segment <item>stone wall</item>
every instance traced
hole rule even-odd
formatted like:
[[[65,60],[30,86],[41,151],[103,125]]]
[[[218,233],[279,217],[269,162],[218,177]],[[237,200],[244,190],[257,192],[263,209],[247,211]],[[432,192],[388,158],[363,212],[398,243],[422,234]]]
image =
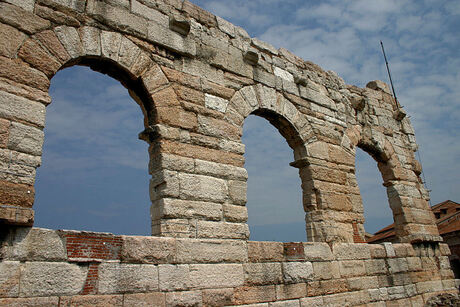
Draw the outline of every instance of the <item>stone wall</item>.
[[[36,228],[22,228],[8,232],[0,253],[3,260],[0,264],[0,306],[227,306],[231,305],[274,306],[423,306],[424,302],[436,295],[450,293],[456,295],[458,286],[449,267],[449,249],[446,244],[433,245],[336,243],[331,245],[313,242],[300,243],[256,242],[237,240],[175,238],[128,236],[115,236],[110,234],[69,231],[58,231]]]
[[[428,203],[429,196],[420,179],[421,166],[414,156],[417,146],[410,121],[382,81],[372,81],[364,88],[348,85],[333,72],[327,72],[282,48],[278,49],[247,34],[244,30],[184,0],[0,0],[0,219],[2,247],[0,297],[7,297],[5,304],[29,305],[33,303],[68,305],[97,302],[108,305],[136,300],[159,300],[168,305],[185,301],[207,305],[209,300],[225,299],[212,305],[241,304],[293,299],[292,304],[331,304],[336,300],[349,300],[352,306],[373,301],[422,300],[439,291],[451,291],[454,285],[444,249]],[[138,136],[149,144],[149,162],[152,229],[153,238],[129,237],[32,229],[35,173],[41,162],[46,107],[51,101],[48,92],[50,80],[57,71],[73,65],[85,65],[119,80],[129,91],[143,112],[145,130]],[[278,129],[293,150],[294,160],[291,165],[299,169],[308,239],[314,243],[289,244],[248,242],[246,195],[247,172],[244,168],[244,145],[241,141],[243,121],[250,113],[264,117]],[[398,240],[407,244],[395,245],[395,256],[389,244],[384,247],[353,244],[364,241],[363,206],[355,175],[355,147],[363,148],[378,162],[394,218]],[[366,271],[375,262],[379,271]]]

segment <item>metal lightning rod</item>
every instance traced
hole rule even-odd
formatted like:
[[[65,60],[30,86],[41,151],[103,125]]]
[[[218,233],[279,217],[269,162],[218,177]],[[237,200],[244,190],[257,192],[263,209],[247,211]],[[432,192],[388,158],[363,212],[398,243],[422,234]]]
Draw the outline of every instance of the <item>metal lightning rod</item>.
[[[381,46],[385,61],[387,70],[389,77],[392,90],[394,98],[395,98],[396,104],[398,108],[402,108],[401,107],[397,99],[393,84],[390,71],[389,66],[382,41],[380,41]]]

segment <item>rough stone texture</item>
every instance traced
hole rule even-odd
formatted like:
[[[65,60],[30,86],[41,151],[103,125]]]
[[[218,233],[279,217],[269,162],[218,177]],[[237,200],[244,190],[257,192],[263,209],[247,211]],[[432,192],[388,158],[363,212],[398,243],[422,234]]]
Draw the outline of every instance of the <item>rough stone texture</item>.
[[[0,246],[0,306],[145,306],[220,306],[225,305],[268,306],[394,306],[424,305],[432,296],[448,293],[457,294],[457,286],[450,267],[429,207],[429,195],[421,183],[421,164],[414,159],[417,146],[409,118],[395,102],[386,83],[371,80],[365,88],[348,85],[338,76],[300,58],[283,48],[279,49],[248,35],[245,31],[185,0],[46,0],[34,1],[5,0],[0,2],[0,223],[2,227]],[[51,77],[60,69],[77,64],[87,65],[120,80],[143,109],[145,130],[139,136],[149,144],[149,162],[152,228],[153,238],[76,232],[61,232],[17,227],[33,224],[35,170],[40,165],[45,123],[45,106],[51,102],[48,92]],[[299,168],[309,243],[247,242],[249,235],[246,204],[247,173],[244,167],[244,145],[241,140],[244,121],[251,113],[266,118],[277,128],[294,151],[294,167]],[[354,173],[356,147],[363,149],[377,160],[394,216],[396,236],[402,244],[367,245],[354,243],[364,242],[363,208]]]
[[[99,279],[98,286],[99,293],[103,294],[141,292],[148,292],[158,290],[158,269],[156,265],[141,264],[107,263],[99,265]]]
[[[87,272],[87,267],[75,264],[46,262],[27,262],[24,266],[21,276],[20,285],[20,296],[25,297],[41,296],[72,295],[78,294],[83,289],[83,285],[85,281]]]

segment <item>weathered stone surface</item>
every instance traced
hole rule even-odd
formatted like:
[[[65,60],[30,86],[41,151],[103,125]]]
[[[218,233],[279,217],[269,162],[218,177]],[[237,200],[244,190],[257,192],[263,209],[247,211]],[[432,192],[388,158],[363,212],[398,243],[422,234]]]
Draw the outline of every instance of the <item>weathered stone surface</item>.
[[[131,14],[124,9],[120,7],[111,5],[105,2],[98,1],[94,0],[87,0],[87,4],[86,11],[97,20],[106,24],[109,26],[119,30],[126,33],[138,35],[142,37],[147,37],[148,20],[133,14]]]
[[[224,113],[226,112],[227,106],[229,102],[229,101],[219,97],[213,95],[207,94],[205,96],[205,106],[208,108]]]
[[[181,292],[170,292],[166,293],[166,306],[183,307],[194,307],[201,306],[202,304],[202,296],[200,291],[185,291]]]
[[[206,306],[228,306],[232,304],[233,300],[233,288],[223,288],[221,289],[212,289],[204,290],[202,291],[203,299],[203,305]]]
[[[345,260],[366,259],[370,259],[371,256],[369,246],[368,244],[355,244],[341,243],[337,243],[332,246],[332,250],[335,257],[339,260]]]
[[[292,283],[307,282],[313,278],[313,267],[311,262],[283,262],[283,275],[285,283]]]
[[[53,57],[49,55],[46,51],[42,49],[38,43],[32,40],[27,40],[22,46],[17,54],[25,61],[44,73],[49,77],[53,76],[62,65]]]
[[[80,266],[75,264],[48,262],[26,262],[21,273],[20,288],[20,296],[26,297],[39,296],[75,295],[81,291],[85,282],[88,269],[87,266]]]
[[[243,265],[244,271],[244,281],[245,285],[265,285],[278,284],[282,282],[283,275],[282,274],[282,268],[281,263],[248,263]]]
[[[47,229],[35,228],[20,228],[15,231],[11,238],[11,242],[5,249],[4,259],[7,259],[25,261],[27,260],[32,261],[64,261],[68,258],[63,240],[56,231]]]
[[[84,296],[63,296],[59,298],[59,306],[71,307],[76,306],[82,307],[103,306],[110,306],[119,307],[123,306],[123,299],[122,295],[86,295]]]
[[[176,32],[172,31],[169,29],[160,25],[155,22],[149,22],[148,27],[148,34],[147,36],[148,40],[161,45],[176,52],[189,56],[196,56],[196,45],[194,41],[190,39],[185,38]]]
[[[248,216],[247,208],[245,206],[241,206],[227,205],[223,204],[223,214],[225,221],[230,222],[239,223],[243,223],[247,222]]]
[[[305,242],[307,243],[303,243],[304,247],[304,249],[305,259],[309,261],[328,261],[333,259],[333,256],[330,248],[328,244],[326,243],[319,243]]]
[[[0,16],[0,21],[10,25],[19,29],[29,34],[33,34],[39,31],[50,27],[50,22],[35,15],[34,14],[16,6],[11,5],[6,3],[0,3],[0,10],[2,13]]]
[[[77,30],[73,27],[63,26],[59,26],[54,29],[55,33],[62,45],[70,56],[72,58],[77,58],[83,54],[83,47]]]
[[[17,307],[55,307],[59,306],[59,297],[34,297],[32,298],[0,298],[0,306]]]
[[[181,187],[180,194],[186,197],[199,200],[219,202],[223,202],[227,197],[227,185],[225,181],[221,179],[216,178],[207,176],[186,174],[179,174],[180,186]]]
[[[121,253],[121,257],[122,261],[132,263],[150,263],[154,264],[159,263],[165,263],[173,261],[175,257],[176,247],[176,240],[172,238],[146,237],[135,236],[122,236],[123,242]]]
[[[26,35],[14,28],[10,26],[0,23],[0,55],[5,57],[14,58],[20,46],[26,38]]]
[[[197,221],[197,238],[214,238],[237,239],[241,239],[246,240],[249,238],[249,228],[247,224],[241,223],[214,222],[209,221]]]
[[[264,286],[244,287],[240,287],[235,289],[234,294],[234,304],[240,305],[243,304],[247,304],[267,302],[275,301],[276,297],[275,290],[275,286],[271,285],[272,286]]]
[[[218,263],[222,262],[233,263],[239,263],[247,261],[247,247],[246,243],[238,240],[220,240],[204,239],[200,240],[186,239],[177,239],[177,249],[176,260],[180,263]]]
[[[222,288],[235,287],[242,286],[244,282],[243,265],[241,264],[190,264],[190,280],[192,288],[196,288],[200,289],[207,288]]]
[[[123,295],[123,307],[148,307],[152,306],[165,307],[165,294],[158,292],[154,292],[150,293],[127,294]]]
[[[43,131],[39,129],[21,124],[16,122],[12,122],[10,130],[8,146],[9,149],[17,151],[34,155],[41,155],[44,135]]]
[[[11,80],[21,84],[24,84],[43,91],[48,91],[49,81],[45,74],[37,70],[22,62],[16,61],[0,56],[0,76]]]
[[[17,297],[19,294],[20,266],[20,261],[2,261],[0,264],[0,297]]]
[[[158,266],[147,264],[126,264],[113,262],[115,263],[103,263],[99,266],[98,291],[102,294],[142,292],[148,292],[158,290],[159,286],[158,277]]]
[[[251,262],[282,262],[284,259],[284,250],[283,243],[279,242],[257,242],[249,241],[248,244],[248,257]]]

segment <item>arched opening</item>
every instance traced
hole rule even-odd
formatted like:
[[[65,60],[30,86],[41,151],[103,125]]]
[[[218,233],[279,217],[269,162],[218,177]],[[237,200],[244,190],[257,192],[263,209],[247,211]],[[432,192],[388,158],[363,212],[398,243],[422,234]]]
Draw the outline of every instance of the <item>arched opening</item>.
[[[394,228],[382,230],[394,222],[392,212],[388,200],[386,189],[382,184],[383,181],[382,176],[373,157],[361,148],[357,147],[356,149],[355,172],[362,200],[365,220],[364,227],[367,240],[376,234],[378,242],[389,241],[394,241],[395,237]]]
[[[278,241],[283,242],[306,241],[305,216],[302,204],[302,197],[301,184],[298,170],[288,165],[293,161],[293,151],[285,141],[289,141],[292,146],[294,137],[291,132],[291,136],[289,140],[289,124],[274,113],[266,111],[255,111],[252,116],[247,117],[244,123],[243,140],[245,147],[245,167],[248,172],[247,205],[248,211],[248,224],[250,228],[250,240],[257,241]]]
[[[52,79],[50,90],[52,102],[47,108],[42,164],[37,173],[35,206],[35,226],[56,229],[78,229],[109,232],[117,234],[131,234],[150,235],[149,199],[148,186],[149,181],[147,144],[137,138],[138,133],[144,129],[145,107],[141,107],[144,113],[140,112],[139,107],[130,96],[135,96],[137,101],[144,101],[143,92],[138,81],[133,81],[114,64],[90,58],[80,60],[79,64],[89,66],[94,70],[81,66],[73,66],[59,71]],[[114,77],[121,82],[93,71],[101,71]]]

